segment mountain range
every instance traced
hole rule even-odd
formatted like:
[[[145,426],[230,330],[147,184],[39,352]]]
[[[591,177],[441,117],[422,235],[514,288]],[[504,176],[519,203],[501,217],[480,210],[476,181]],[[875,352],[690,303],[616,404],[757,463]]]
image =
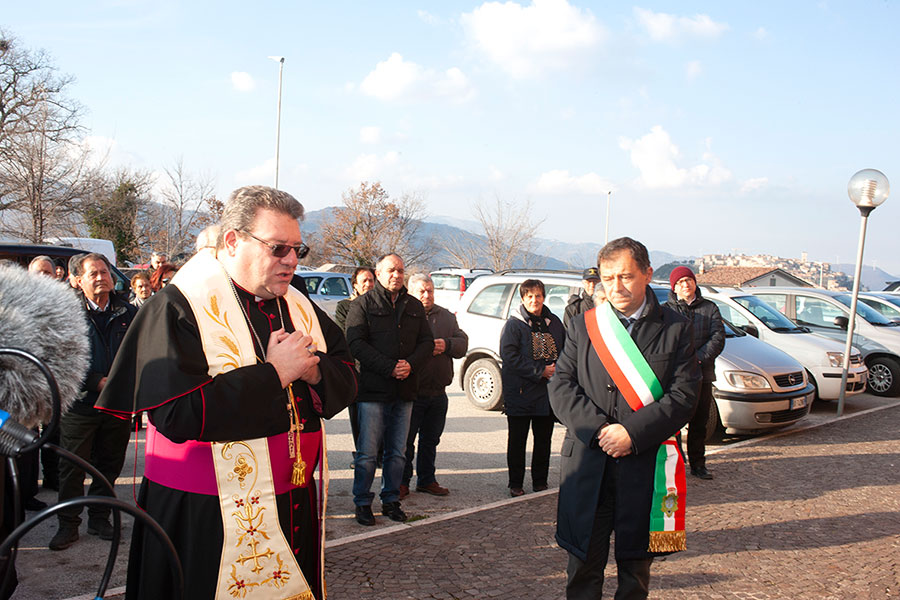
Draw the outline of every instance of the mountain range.
[[[515,264],[515,268],[532,267],[548,269],[581,271],[588,266],[595,265],[597,254],[603,245],[599,242],[569,242],[535,237],[531,250]],[[481,224],[476,221],[446,216],[434,216],[422,222],[417,235],[423,240],[431,239],[438,249],[429,264],[423,265],[427,270],[447,266],[458,264],[443,247],[448,241],[455,241],[459,244],[485,248],[486,240]],[[866,266],[861,273],[861,286],[870,290],[882,290],[888,282],[900,279],[879,268]],[[656,269],[671,262],[692,262],[700,257],[677,255],[664,251],[648,249],[652,266]],[[315,233],[323,221],[331,216],[334,207],[308,212],[302,227],[305,232]],[[852,278],[854,264],[832,264],[832,269],[843,272]],[[482,266],[488,264],[487,254],[480,256]]]

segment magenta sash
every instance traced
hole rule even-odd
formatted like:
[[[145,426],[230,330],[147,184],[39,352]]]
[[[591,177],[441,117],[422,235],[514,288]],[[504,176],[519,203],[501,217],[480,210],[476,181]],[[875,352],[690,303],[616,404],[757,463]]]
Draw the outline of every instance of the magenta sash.
[[[147,423],[144,476],[160,485],[186,492],[217,496],[218,488],[210,443],[192,440],[181,443],[172,442],[155,428],[152,423]],[[292,486],[291,479],[293,460],[289,456],[287,432],[267,438],[276,495],[282,494],[296,487],[306,487],[318,463],[319,450],[321,445],[321,431],[300,434],[300,449],[303,460],[307,463],[306,478],[301,486]]]

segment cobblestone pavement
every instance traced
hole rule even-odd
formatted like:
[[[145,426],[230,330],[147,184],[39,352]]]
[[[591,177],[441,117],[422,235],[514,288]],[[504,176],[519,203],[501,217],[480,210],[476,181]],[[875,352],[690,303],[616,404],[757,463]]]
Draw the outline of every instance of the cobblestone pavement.
[[[656,561],[652,569],[651,598],[704,599],[794,599],[899,598],[900,590],[900,407],[895,407],[806,431],[728,447],[708,459],[714,481],[702,481],[688,477],[688,551]],[[337,540],[329,544],[327,579],[330,599],[510,599],[563,597],[566,555],[553,541],[557,493],[551,490],[459,516],[415,523],[374,537]],[[605,596],[614,595],[615,566],[608,566]]]

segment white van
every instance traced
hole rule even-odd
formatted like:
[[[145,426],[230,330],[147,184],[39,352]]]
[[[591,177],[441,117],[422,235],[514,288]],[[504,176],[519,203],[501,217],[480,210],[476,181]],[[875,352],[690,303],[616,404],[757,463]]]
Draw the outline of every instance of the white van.
[[[723,317],[733,325],[791,355],[805,367],[811,381],[816,388],[818,397],[823,400],[835,400],[839,398],[842,373],[844,345],[837,341],[812,333],[809,328],[798,326],[768,304],[740,288],[710,288],[705,285],[702,289],[703,297],[715,303]],[[860,394],[866,389],[867,368],[859,351],[855,347],[851,353],[845,396]]]
[[[104,239],[87,238],[77,237],[52,237],[45,240],[46,243],[59,246],[70,247],[82,250],[89,253],[96,253],[103,254],[110,262],[113,266],[117,266],[117,260],[115,248],[112,241]]]

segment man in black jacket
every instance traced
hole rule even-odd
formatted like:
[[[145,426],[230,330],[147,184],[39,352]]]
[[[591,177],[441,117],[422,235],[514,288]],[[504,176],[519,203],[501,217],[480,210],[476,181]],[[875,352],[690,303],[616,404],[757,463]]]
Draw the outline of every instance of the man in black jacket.
[[[137,311],[135,307],[114,292],[110,264],[103,254],[91,253],[82,258],[76,274],[80,285],[81,297],[88,319],[91,353],[90,367],[82,388],[82,393],[60,420],[61,446],[89,461],[113,484],[122,470],[130,431],[130,421],[102,413],[93,407],[103,388],[119,346]],[[50,550],[62,550],[74,544],[78,540],[81,508],[75,507],[58,512],[59,528],[49,544]],[[59,502],[84,495],[84,472],[69,461],[59,461]],[[91,506],[88,510],[88,533],[106,540],[112,539],[113,530],[109,520],[110,508]],[[109,495],[98,479],[94,478],[89,489],[89,495]]]
[[[719,309],[713,302],[702,297],[701,291],[697,286],[695,276],[691,269],[685,266],[678,266],[670,274],[671,290],[666,304],[686,317],[692,324],[695,348],[702,373],[702,379],[696,411],[689,424],[687,438],[687,450],[691,474],[696,477],[708,480],[714,478],[705,467],[705,448],[711,405],[713,401],[712,384],[715,379],[714,363],[716,357],[724,350],[725,340],[725,330]]]
[[[419,372],[433,353],[434,343],[422,303],[408,294],[404,284],[404,262],[397,254],[388,254],[376,263],[376,283],[372,290],[352,302],[346,321],[346,337],[352,354],[360,365],[360,387],[357,399],[357,407],[360,431],[356,449],[353,490],[357,521],[363,525],[375,525],[371,506],[374,495],[371,491],[379,442],[384,441],[381,496],[383,514],[392,520],[403,522],[407,518],[400,505],[399,492],[405,461],[406,445],[413,403],[416,397]]]
[[[611,532],[615,531],[615,552],[618,576],[617,598],[646,598],[649,592],[649,574],[653,557],[667,551],[650,549],[651,510],[666,509],[653,501],[657,456],[662,444],[679,431],[693,413],[700,375],[693,346],[690,324],[670,308],[659,305],[649,285],[652,273],[646,246],[628,237],[610,241],[598,254],[602,282],[614,317],[625,321],[623,325],[660,385],[662,395],[636,410],[619,389],[619,379],[607,369],[589,335],[588,318],[596,321],[602,306],[574,318],[567,331],[567,339],[549,387],[550,401],[555,415],[568,428],[561,448],[561,471],[556,540],[569,554],[566,595],[567,599],[592,599],[601,597]]]
[[[417,483],[416,490],[438,496],[449,495],[449,489],[440,485],[435,478],[435,464],[436,450],[445,425],[448,403],[445,387],[453,381],[453,359],[465,356],[468,346],[468,335],[459,328],[455,315],[448,310],[434,303],[434,283],[428,275],[417,274],[410,277],[408,292],[422,302],[434,339],[433,356],[428,360],[419,373],[419,386],[412,413],[406,448],[406,460],[400,492],[400,500],[407,496],[413,471],[413,460],[415,453],[415,438],[419,438],[418,456],[416,464]]]
[[[587,311],[595,307],[594,298],[595,289],[600,280],[599,271],[597,267],[584,268],[582,282],[583,290],[580,294],[572,295],[569,299],[564,314],[563,324],[567,328],[574,317]]]

